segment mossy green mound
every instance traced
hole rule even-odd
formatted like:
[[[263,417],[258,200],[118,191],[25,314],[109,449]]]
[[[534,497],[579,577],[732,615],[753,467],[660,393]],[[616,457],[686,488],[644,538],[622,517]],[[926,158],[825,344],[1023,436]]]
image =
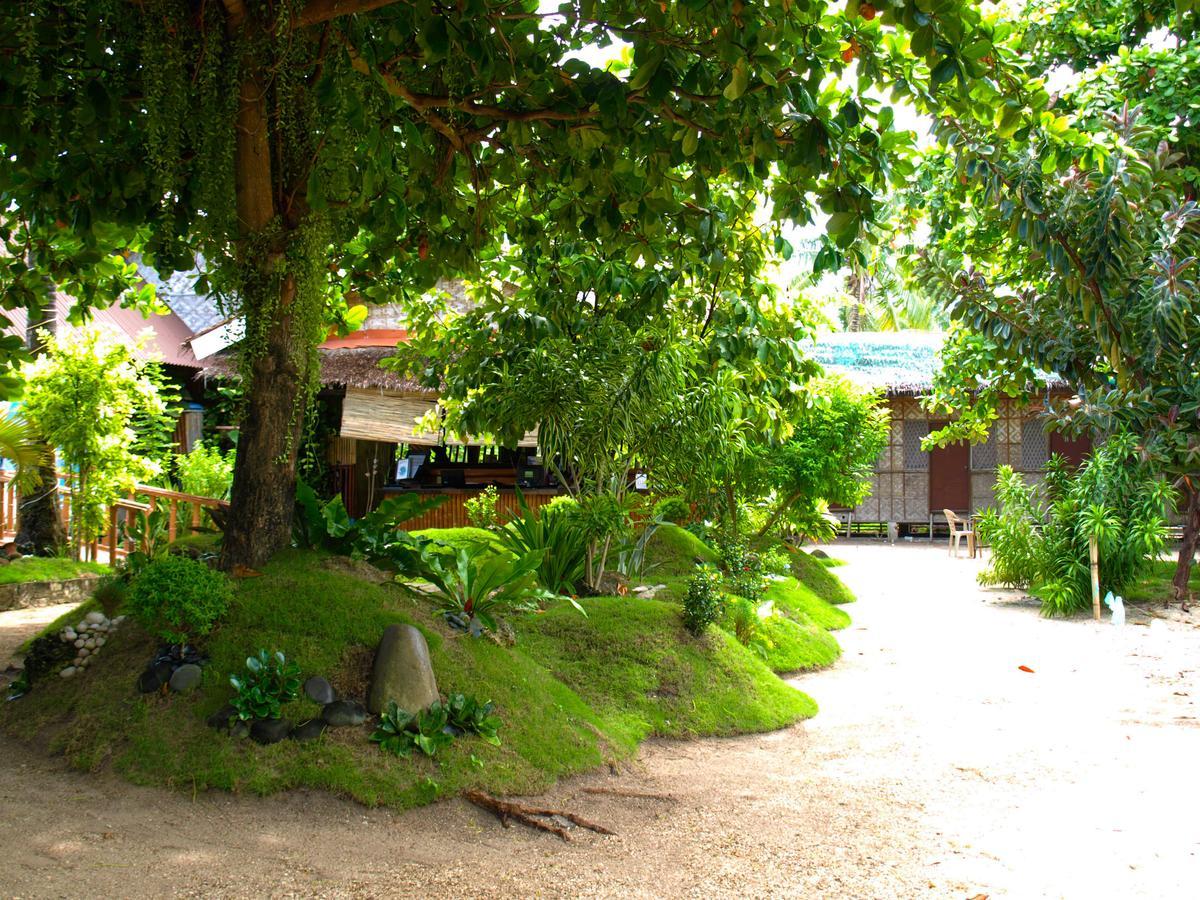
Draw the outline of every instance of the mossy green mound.
[[[46,581],[65,581],[88,575],[102,574],[108,571],[108,566],[91,562],[79,562],[62,557],[47,557],[25,556],[0,566],[0,584],[13,584]]]
[[[791,561],[791,570],[794,577],[805,585],[820,598],[831,604],[838,605],[853,602],[855,597],[848,587],[819,560],[803,550],[793,549],[789,550]]]
[[[138,695],[134,684],[155,646],[131,621],[120,628],[82,678],[43,678],[25,698],[0,706],[0,727],[10,734],[45,745],[85,771],[109,765],[133,782],[199,790],[213,787],[264,794],[296,787],[322,788],[372,805],[414,806],[472,787],[500,793],[535,792],[559,777],[630,755],[640,741],[652,735],[730,734],[779,728],[816,713],[814,701],[780,681],[754,654],[720,632],[695,640],[682,629],[676,604],[630,598],[596,598],[585,601],[587,619],[563,604],[542,614],[516,618],[517,646],[505,647],[448,630],[423,596],[409,596],[399,586],[373,584],[321,567],[319,554],[288,550],[266,566],[262,577],[239,580],[229,616],[204,644],[211,658],[199,690],[187,695]],[[363,696],[374,646],[386,624],[411,621],[426,634],[441,692],[465,692],[496,701],[503,721],[500,748],[464,736],[432,761],[419,756],[406,760],[384,753],[368,741],[369,727],[331,730],[315,742],[260,746],[208,728],[204,720],[230,698],[229,675],[242,669],[245,657],[260,648],[283,650],[307,674],[323,674],[346,696]],[[284,715],[296,722],[315,716],[319,707],[303,699],[285,706]]]
[[[835,637],[823,628],[813,624],[801,623],[781,615],[775,615],[764,620],[762,624],[765,636],[770,644],[765,662],[772,671],[782,673],[815,670],[829,666],[841,656],[841,649]]]
[[[827,630],[837,630],[847,627],[851,621],[850,616],[819,596],[805,584],[799,582],[793,578],[787,578],[775,582],[768,588],[765,597],[774,603],[778,610],[802,623],[812,624]]]
[[[432,528],[411,532],[412,536],[432,540],[452,547],[456,550],[461,549],[469,549],[477,547],[486,547],[498,552],[507,552],[497,536],[486,529],[465,526],[450,528]]]
[[[680,526],[670,523],[662,523],[646,544],[644,569],[648,580],[658,575],[668,576],[690,574],[698,563],[718,563],[719,553],[695,535]]]

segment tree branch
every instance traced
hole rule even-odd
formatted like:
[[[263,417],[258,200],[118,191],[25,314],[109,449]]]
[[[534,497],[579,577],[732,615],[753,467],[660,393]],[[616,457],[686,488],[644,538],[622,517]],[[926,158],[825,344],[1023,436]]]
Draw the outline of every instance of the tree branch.
[[[342,16],[372,11],[395,3],[398,0],[310,0],[299,13],[293,25],[298,28],[323,23]],[[240,6],[241,0],[235,0]]]

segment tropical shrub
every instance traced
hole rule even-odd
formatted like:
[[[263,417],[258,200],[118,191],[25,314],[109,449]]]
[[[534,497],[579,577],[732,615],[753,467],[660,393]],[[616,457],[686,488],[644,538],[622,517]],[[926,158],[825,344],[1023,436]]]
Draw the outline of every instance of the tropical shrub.
[[[759,615],[758,606],[752,601],[743,597],[731,597],[725,606],[723,624],[726,630],[733,634],[740,643],[765,659],[772,646],[762,620]]]
[[[434,702],[429,708],[413,713],[401,709],[394,700],[390,702],[380,717],[380,722],[369,740],[379,744],[382,749],[403,757],[409,756],[414,747],[433,758],[438,751],[452,742],[453,734],[448,731],[449,721],[449,709],[439,702]]]
[[[319,500],[312,486],[297,481],[295,514],[293,520],[293,542],[299,546],[309,548],[323,547],[338,553],[352,553],[370,560],[391,560],[393,543],[400,539],[399,525],[438,507],[448,500],[447,496],[427,497],[412,493],[394,494],[386,499],[375,509],[358,520],[351,520],[340,494],[327,501]]]
[[[1118,593],[1138,578],[1163,549],[1166,536],[1166,510],[1174,498],[1172,488],[1141,459],[1135,438],[1125,433],[1109,439],[1073,473],[1063,459],[1054,456],[1048,465],[1044,486],[1027,485],[1009,466],[998,469],[996,494],[998,507],[985,513],[978,526],[980,537],[993,547],[992,564],[980,574],[980,582],[1026,588],[1041,600],[1043,615],[1067,615],[1091,606],[1090,538],[1097,538],[1101,587]]]
[[[588,542],[587,537],[570,511],[545,507],[540,511],[531,510],[521,497],[520,502],[520,515],[514,517],[497,533],[500,541],[516,558],[536,553],[538,557],[536,568],[537,580],[541,587],[556,594],[574,594],[585,573]]]
[[[479,529],[496,530],[499,526],[498,501],[499,497],[497,487],[489,486],[478,495],[464,501],[464,508],[470,525]]]
[[[460,733],[471,733],[479,736],[487,742],[499,747],[501,743],[498,732],[502,720],[495,713],[495,705],[492,701],[480,702],[472,695],[456,693],[449,696],[444,704],[448,715],[448,726],[453,730]]]
[[[721,618],[723,607],[723,602],[720,589],[722,580],[720,572],[708,565],[702,567],[688,582],[682,603],[683,607],[683,623],[689,632],[696,636],[703,634],[706,629]]]
[[[126,605],[130,613],[149,633],[171,644],[186,644],[206,635],[227,609],[231,598],[231,589],[226,576],[197,561],[185,557],[166,555],[148,562],[132,580],[126,600]]]
[[[537,607],[538,601],[554,599],[557,595],[537,586],[537,569],[542,553],[534,552],[512,557],[495,553],[483,548],[459,548],[452,556],[445,554],[445,548],[433,541],[409,538],[407,542],[397,545],[397,557],[408,571],[414,571],[433,585],[432,595],[440,604],[440,611],[449,623],[477,635],[497,629],[497,616],[503,611],[529,611]],[[573,599],[567,598],[582,613],[582,609]]]
[[[109,573],[101,578],[93,594],[93,598],[98,602],[105,615],[110,618],[116,616],[127,597],[129,589],[129,580],[120,573]]]
[[[224,499],[228,498],[232,485],[235,452],[224,453],[218,448],[205,446],[202,441],[197,443],[189,453],[177,455],[175,461],[177,474],[182,492],[198,496]]]
[[[658,520],[665,521],[680,525],[687,523],[692,518],[692,508],[682,497],[667,497],[657,502],[653,508],[653,517]]]
[[[86,543],[98,537],[107,525],[107,505],[139,483],[161,477],[175,420],[169,408],[176,396],[164,379],[160,363],[140,359],[136,345],[108,330],[90,327],[56,337],[47,335],[46,352],[24,367],[25,386],[21,404],[30,426],[41,439],[58,450],[72,493],[70,528],[75,537]]]
[[[301,685],[301,672],[298,665],[287,659],[279,650],[270,655],[266,649],[260,649],[257,654],[246,659],[246,672],[240,675],[231,675],[230,682],[236,693],[231,702],[241,720],[280,718],[282,706],[298,697]]]
[[[728,592],[751,601],[756,605],[760,602],[767,586],[761,558],[758,553],[750,549],[746,543],[735,539],[725,538],[718,544],[721,557],[721,567],[724,573],[724,588]]]

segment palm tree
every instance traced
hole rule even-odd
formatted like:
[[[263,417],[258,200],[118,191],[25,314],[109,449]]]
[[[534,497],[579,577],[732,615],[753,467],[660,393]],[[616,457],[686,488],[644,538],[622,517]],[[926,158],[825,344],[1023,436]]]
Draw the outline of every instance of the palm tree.
[[[32,545],[38,554],[55,555],[66,543],[67,537],[61,518],[57,493],[58,477],[54,449],[32,433],[22,419],[23,435],[31,462],[25,464],[30,474],[23,475],[21,464],[17,460],[18,486],[24,495],[21,503],[16,541],[20,545]],[[27,320],[26,343],[30,355],[35,358],[46,351],[45,335],[54,335],[57,330],[57,304],[54,293],[50,292],[48,308],[38,316],[31,310]]]

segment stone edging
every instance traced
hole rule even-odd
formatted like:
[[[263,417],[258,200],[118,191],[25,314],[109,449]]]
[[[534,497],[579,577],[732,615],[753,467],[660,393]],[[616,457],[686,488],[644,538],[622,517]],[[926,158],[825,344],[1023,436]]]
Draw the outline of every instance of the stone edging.
[[[94,592],[101,576],[97,575],[88,575],[76,578],[58,581],[42,581],[8,584],[0,584],[0,611],[72,603],[80,603],[90,598]]]

